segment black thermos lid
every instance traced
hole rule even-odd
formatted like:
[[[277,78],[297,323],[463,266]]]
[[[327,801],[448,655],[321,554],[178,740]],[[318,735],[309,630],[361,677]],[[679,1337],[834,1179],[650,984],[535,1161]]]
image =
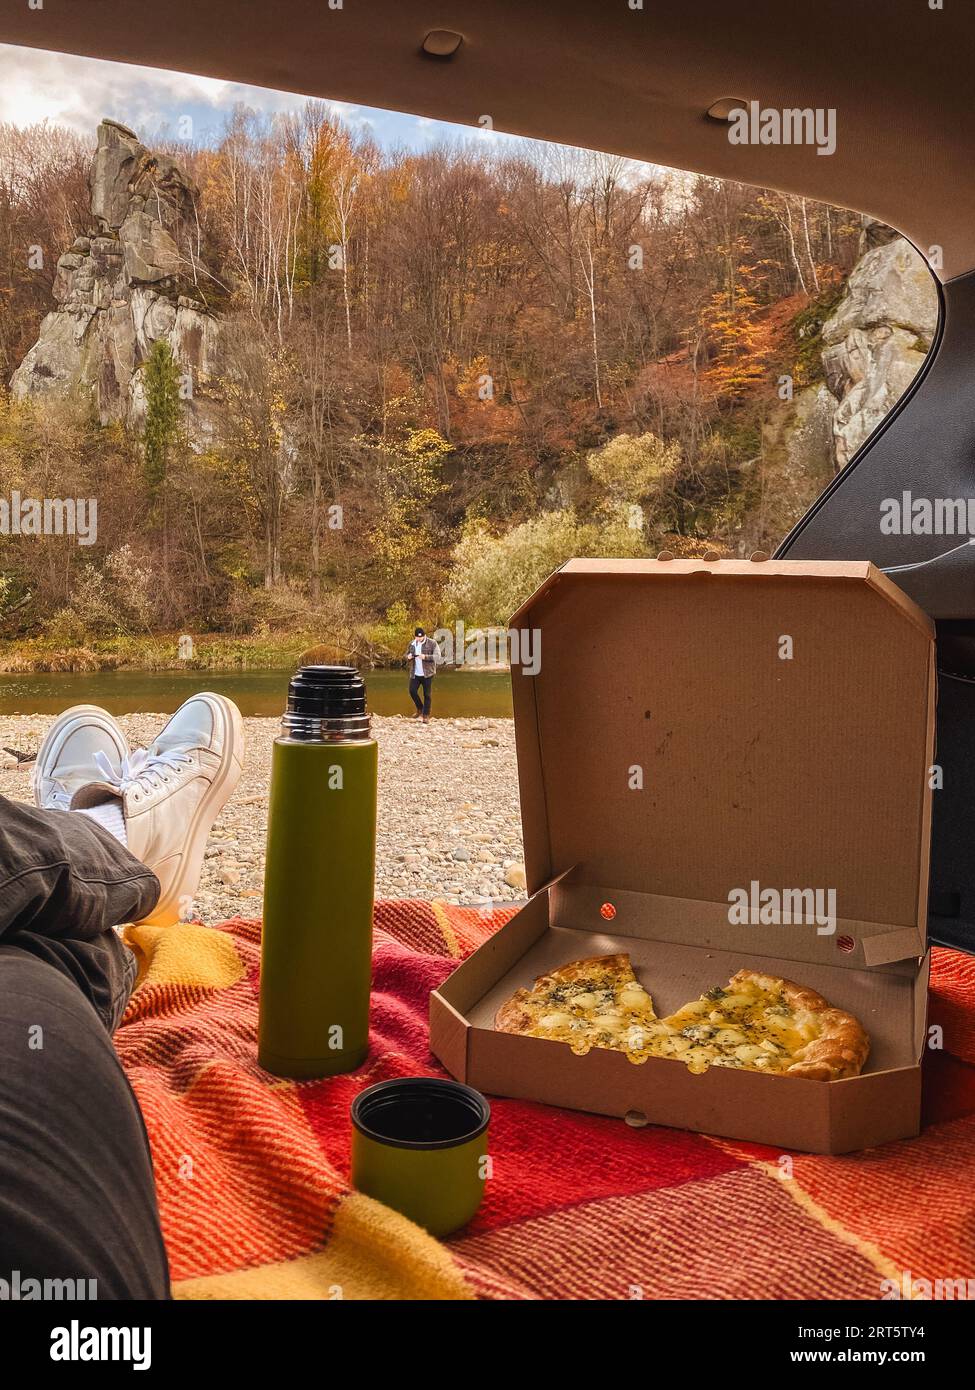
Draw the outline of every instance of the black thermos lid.
[[[339,665],[311,665],[300,667],[290,679],[287,712],[322,719],[333,719],[366,714],[366,691],[364,681],[356,667]]]

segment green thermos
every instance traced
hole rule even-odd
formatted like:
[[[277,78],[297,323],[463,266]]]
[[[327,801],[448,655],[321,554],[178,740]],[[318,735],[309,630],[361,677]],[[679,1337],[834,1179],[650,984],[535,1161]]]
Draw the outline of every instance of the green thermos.
[[[375,863],[378,749],[370,734],[364,683],[356,668],[345,666],[304,666],[291,678],[281,737],[273,745],[265,876],[259,1026],[259,1064],[271,1073],[288,1078],[311,1079],[354,1070],[367,1056]]]

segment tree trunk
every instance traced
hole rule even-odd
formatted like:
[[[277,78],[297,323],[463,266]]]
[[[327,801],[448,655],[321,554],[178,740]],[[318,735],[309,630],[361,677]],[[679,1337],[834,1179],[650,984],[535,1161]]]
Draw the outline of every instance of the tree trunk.
[[[790,203],[785,198],[786,220],[784,224],[787,235],[791,258],[798,277],[800,287],[803,293],[809,293],[797,254],[793,229]]]
[[[816,292],[818,294],[820,290],[820,283],[812,252],[809,230],[806,199],[802,197],[801,201],[805,246]]]
[[[320,555],[320,520],[321,474],[319,462],[316,460],[313,473],[311,551],[311,596],[315,606],[319,604],[321,596]]]
[[[601,380],[595,293],[595,282],[594,261],[591,241],[587,241],[588,263],[588,271],[583,261],[583,273],[587,286],[590,310],[592,350],[594,369],[594,384],[597,407],[602,410]]]

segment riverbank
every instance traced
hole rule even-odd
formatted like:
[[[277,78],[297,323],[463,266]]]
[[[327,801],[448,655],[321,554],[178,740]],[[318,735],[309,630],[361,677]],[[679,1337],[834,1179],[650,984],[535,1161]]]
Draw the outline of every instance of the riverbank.
[[[373,722],[380,749],[379,822],[377,844],[377,896],[435,898],[466,904],[512,901],[524,896],[523,855],[513,728],[511,719],[436,719],[427,725],[402,717],[376,717]],[[197,917],[209,925],[235,915],[260,916],[271,748],[280,724],[275,718],[246,718],[247,755],[244,776],[213,828],[197,902]],[[52,721],[47,715],[0,716],[0,745],[34,753]],[[164,722],[164,716],[141,714],[122,716],[119,721],[133,746],[150,742]],[[31,802],[30,773],[5,767],[0,770],[0,795]]]
[[[293,669],[302,653],[315,646],[318,639],[311,633],[291,633],[261,636],[216,633],[193,636],[193,657],[180,658],[179,633],[86,639],[83,644],[73,645],[43,637],[0,641],[0,673],[89,673],[123,671],[141,672],[184,671],[256,671]]]
[[[401,655],[410,639],[405,636],[393,648],[363,641],[358,656],[348,657],[349,647],[324,644],[312,633],[292,633],[259,636],[216,633],[192,636],[192,656],[180,656],[180,633],[88,639],[76,646],[46,637],[0,640],[0,674],[67,674],[196,672],[259,672],[292,670],[303,660],[329,663],[350,660],[364,670],[405,669]],[[470,660],[465,667],[483,674],[508,674],[510,667],[502,661]]]

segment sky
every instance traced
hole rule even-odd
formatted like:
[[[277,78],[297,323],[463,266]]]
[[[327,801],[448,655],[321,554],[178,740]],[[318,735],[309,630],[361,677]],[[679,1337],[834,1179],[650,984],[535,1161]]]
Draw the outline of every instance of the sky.
[[[308,98],[301,95],[184,73],[0,44],[0,121],[23,127],[46,120],[75,130],[93,144],[99,121],[107,116],[131,128],[150,148],[155,140],[183,140],[202,146],[220,135],[226,115],[239,103],[268,114],[298,110]],[[499,150],[515,150],[525,143],[520,136],[338,101],[325,101],[330,110],[352,128],[384,149],[421,151],[445,143],[484,142]],[[664,173],[657,166],[626,159],[622,178],[630,182]],[[667,178],[675,197],[685,187],[686,175]]]
[[[100,119],[107,116],[130,127],[147,143],[162,135],[203,143],[220,131],[224,115],[240,102],[264,113],[293,110],[304,104],[303,96],[209,78],[0,44],[0,121],[23,126],[48,119],[92,138]],[[386,148],[424,149],[448,139],[474,139],[517,142],[517,137],[341,102],[326,103],[351,126]]]

